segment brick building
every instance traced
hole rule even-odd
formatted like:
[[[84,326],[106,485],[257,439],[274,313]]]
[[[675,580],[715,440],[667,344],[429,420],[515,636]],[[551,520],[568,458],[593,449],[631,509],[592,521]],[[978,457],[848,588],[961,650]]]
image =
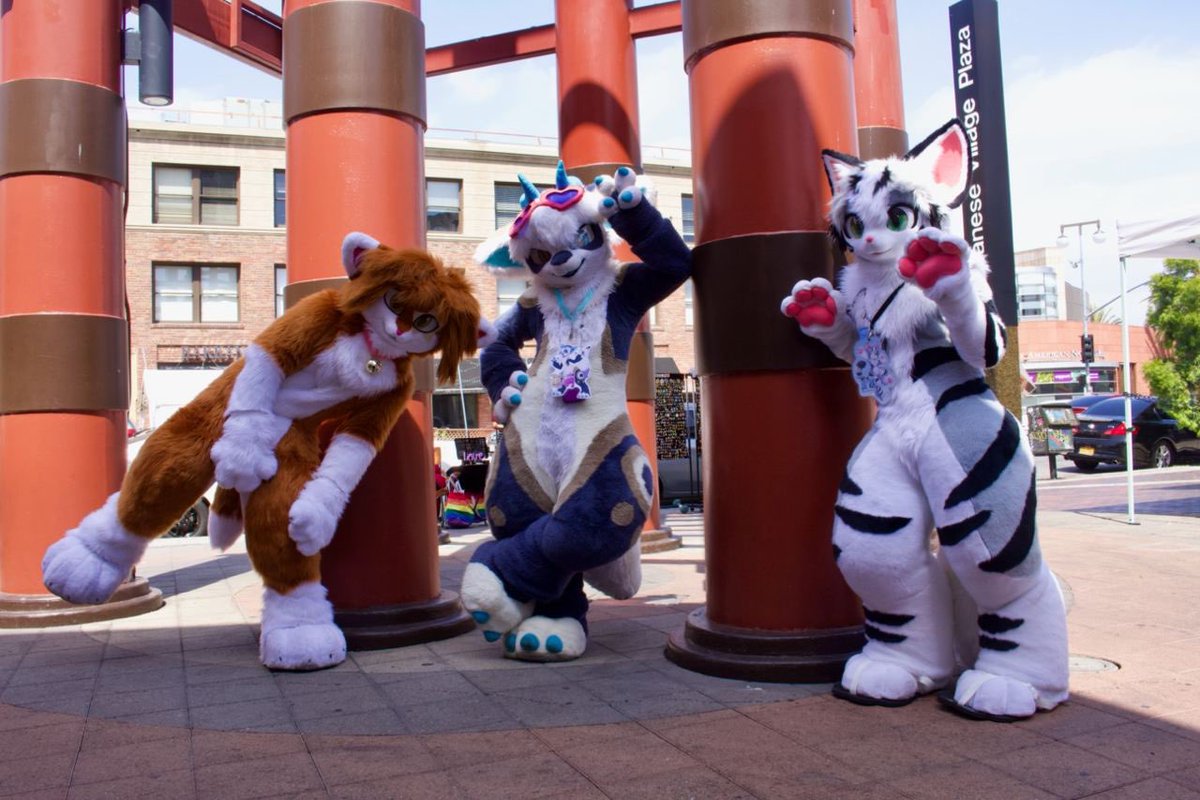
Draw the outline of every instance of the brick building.
[[[277,110],[269,103],[257,103],[255,113],[231,112],[229,100],[217,112],[173,109],[146,120],[131,120],[129,142],[129,193],[126,226],[126,278],[131,324],[133,418],[139,426],[149,422],[144,379],[146,370],[219,369],[229,364],[282,310],[282,292],[287,280],[285,142]],[[425,140],[428,248],[450,265],[464,267],[475,285],[484,314],[493,319],[510,306],[526,285],[523,278],[497,278],[471,261],[476,245],[515,215],[520,192],[515,175],[521,171],[541,187],[552,183],[557,156],[554,140],[512,136],[504,143],[476,138],[437,138],[435,131]],[[647,153],[644,168],[658,189],[658,207],[690,239],[692,234],[690,153],[660,150]],[[651,311],[656,356],[670,358],[680,372],[694,366],[690,283]],[[491,408],[479,388],[477,362],[466,363],[462,387],[443,387],[434,400],[435,424],[451,427],[488,428]]]

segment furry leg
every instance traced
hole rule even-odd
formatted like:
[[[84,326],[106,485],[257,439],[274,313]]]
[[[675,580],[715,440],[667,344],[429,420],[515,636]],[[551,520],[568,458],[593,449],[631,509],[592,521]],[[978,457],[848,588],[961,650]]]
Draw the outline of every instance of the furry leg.
[[[228,549],[242,534],[244,525],[240,497],[235,490],[218,487],[210,511],[208,527],[208,536],[211,548],[223,551]]]
[[[130,533],[118,520],[117,511],[119,493],[113,493],[101,508],[91,513],[75,528],[49,547],[42,562],[44,583],[53,593],[70,602],[85,604],[97,604],[105,602],[126,578],[149,544],[150,539]]]
[[[260,643],[260,660],[268,669],[303,671],[335,666],[346,659],[346,643],[343,633],[333,622],[333,607],[326,598],[326,588],[318,582],[307,582],[299,585],[287,593],[281,593],[269,588],[264,588],[264,602]]]
[[[620,557],[608,563],[584,572],[584,580],[592,587],[612,598],[622,600],[632,598],[640,588],[642,579],[640,541],[636,536],[633,545]]]

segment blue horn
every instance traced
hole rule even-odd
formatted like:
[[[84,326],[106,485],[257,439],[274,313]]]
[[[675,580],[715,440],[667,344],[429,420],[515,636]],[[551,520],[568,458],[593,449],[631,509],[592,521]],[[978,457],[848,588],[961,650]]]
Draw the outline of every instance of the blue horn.
[[[556,175],[556,189],[564,189],[568,187],[569,181],[565,167],[564,162],[560,159],[557,166]]]
[[[522,174],[518,174],[518,178],[524,190],[524,195],[522,207],[533,201],[539,199],[540,193],[534,184]]]

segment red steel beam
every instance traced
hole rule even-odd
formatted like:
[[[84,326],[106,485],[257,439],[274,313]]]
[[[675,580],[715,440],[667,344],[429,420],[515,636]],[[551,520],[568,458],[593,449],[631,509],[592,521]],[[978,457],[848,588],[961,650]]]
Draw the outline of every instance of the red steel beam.
[[[191,38],[225,51],[251,65],[277,75],[282,73],[282,18],[249,0],[176,0],[174,7],[175,28]],[[493,35],[431,48],[426,51],[426,70],[428,77],[555,53],[556,47],[556,28],[552,24]],[[630,30],[634,39],[681,31],[681,0],[673,0],[630,10]],[[126,0],[134,7],[137,0]]]

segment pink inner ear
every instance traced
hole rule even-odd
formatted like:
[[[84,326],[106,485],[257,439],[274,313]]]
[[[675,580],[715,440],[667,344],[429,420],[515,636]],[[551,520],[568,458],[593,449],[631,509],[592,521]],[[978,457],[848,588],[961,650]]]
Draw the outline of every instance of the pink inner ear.
[[[939,185],[952,187],[957,186],[961,179],[964,162],[963,153],[963,143],[956,131],[952,130],[936,145],[941,148],[933,169],[933,180]]]
[[[366,252],[366,249],[361,247],[355,247],[352,252],[352,262],[357,265],[357,264],[364,252]]]

